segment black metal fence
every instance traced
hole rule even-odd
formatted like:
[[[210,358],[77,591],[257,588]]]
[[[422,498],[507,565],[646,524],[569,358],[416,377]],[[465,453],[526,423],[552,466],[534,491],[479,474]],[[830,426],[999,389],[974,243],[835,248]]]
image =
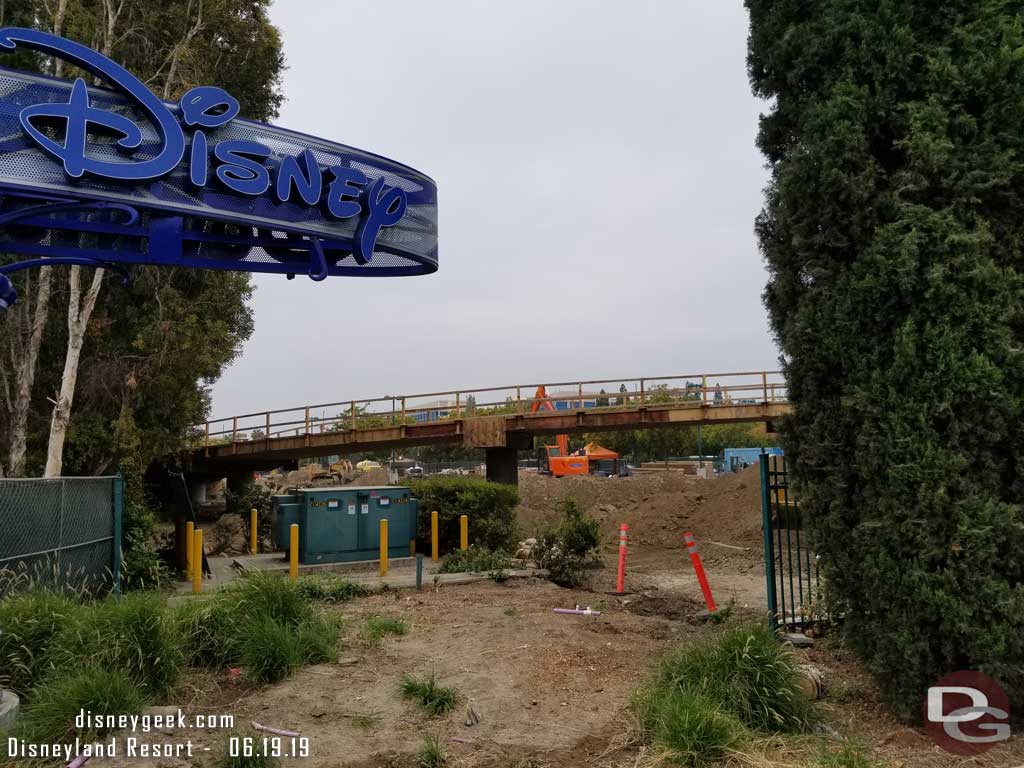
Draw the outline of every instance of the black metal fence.
[[[118,591],[120,586],[121,536],[123,489],[122,479],[118,477],[37,479],[0,479],[0,595],[23,582],[50,587],[66,587],[95,592],[111,589]]]
[[[760,459],[766,586],[771,626],[797,629],[822,618],[821,592],[817,559],[804,526],[798,502],[788,481],[785,456],[761,454]]]

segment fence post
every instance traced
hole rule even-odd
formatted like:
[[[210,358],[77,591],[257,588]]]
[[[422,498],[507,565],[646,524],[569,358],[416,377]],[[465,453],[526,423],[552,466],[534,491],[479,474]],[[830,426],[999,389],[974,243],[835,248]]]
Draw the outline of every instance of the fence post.
[[[292,582],[297,581],[298,569],[299,543],[299,528],[298,524],[290,524],[290,531],[289,564],[289,577]]]
[[[186,571],[190,577],[194,569],[193,563],[194,549],[194,542],[195,526],[192,521],[187,521],[185,527],[186,555]]]
[[[200,593],[202,589],[203,570],[202,566],[203,558],[203,531],[199,529],[194,530],[193,553],[192,592],[196,594]]]
[[[356,431],[357,427],[357,414],[355,401],[351,401],[351,429]]]
[[[113,579],[113,592],[118,599],[121,594],[122,537],[123,505],[123,488],[124,480],[119,471],[113,482],[113,555],[112,559]]]
[[[258,513],[257,509],[253,508],[250,513],[250,548],[252,554],[257,554],[258,544]]]
[[[775,585],[774,547],[773,540],[773,525],[771,512],[768,455],[763,451],[759,458],[759,462],[761,485],[762,523],[764,543],[764,555],[767,603],[769,610],[768,621],[770,630],[775,631],[777,624],[777,601]]]

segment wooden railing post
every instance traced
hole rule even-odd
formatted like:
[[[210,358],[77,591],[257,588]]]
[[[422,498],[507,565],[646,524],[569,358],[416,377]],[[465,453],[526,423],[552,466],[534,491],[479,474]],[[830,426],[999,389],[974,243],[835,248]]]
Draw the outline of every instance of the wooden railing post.
[[[401,413],[401,424],[404,425],[406,420],[406,398],[404,395],[401,399],[401,404],[402,408]]]
[[[706,375],[702,377],[702,384],[701,388],[702,392],[702,404],[705,405],[707,404],[707,379]]]
[[[517,385],[516,390],[517,409],[519,414],[521,415],[524,413],[523,402],[521,396],[521,386]]]
[[[265,438],[268,439],[270,438],[271,428],[271,419],[269,411],[265,415]]]
[[[767,372],[763,370],[762,374],[763,394],[764,402],[767,403],[768,401],[768,395]]]
[[[578,409],[581,410],[583,409],[583,387],[582,383],[578,383]]]
[[[304,420],[305,432],[308,435],[310,431],[309,426],[310,428],[310,410],[308,406],[305,409],[305,416]]]
[[[357,423],[356,406],[355,401],[351,401],[351,429],[356,431],[357,427]]]
[[[640,379],[640,404],[642,408],[645,402],[645,383],[644,379]]]
[[[460,418],[460,393],[456,391],[455,406],[455,418],[458,419]]]
[[[236,442],[237,438],[237,421],[238,421],[237,417],[234,417],[233,420],[232,439],[232,443]]]

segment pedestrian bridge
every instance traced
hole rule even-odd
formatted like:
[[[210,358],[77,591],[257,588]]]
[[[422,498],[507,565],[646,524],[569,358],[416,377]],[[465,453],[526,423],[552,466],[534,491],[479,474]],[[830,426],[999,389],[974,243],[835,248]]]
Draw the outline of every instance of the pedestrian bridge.
[[[486,450],[489,478],[515,483],[516,451],[529,448],[535,436],[742,422],[771,422],[789,412],[785,381],[778,370],[522,384],[345,400],[216,418],[192,428],[189,471],[192,476],[225,477],[274,468],[302,458],[347,454],[455,442]]]

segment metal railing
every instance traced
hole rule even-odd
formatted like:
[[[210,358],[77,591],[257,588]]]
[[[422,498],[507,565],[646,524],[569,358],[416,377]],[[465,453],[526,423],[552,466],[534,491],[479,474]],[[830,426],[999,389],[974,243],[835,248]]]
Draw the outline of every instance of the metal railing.
[[[191,429],[193,443],[200,447],[270,438],[440,422],[496,415],[517,415],[529,418],[548,415],[552,412],[609,411],[643,408],[718,407],[735,405],[786,402],[786,385],[780,371],[738,372],[534,383],[345,400],[251,413],[213,419]],[[543,391],[545,396],[537,398],[538,391]]]

